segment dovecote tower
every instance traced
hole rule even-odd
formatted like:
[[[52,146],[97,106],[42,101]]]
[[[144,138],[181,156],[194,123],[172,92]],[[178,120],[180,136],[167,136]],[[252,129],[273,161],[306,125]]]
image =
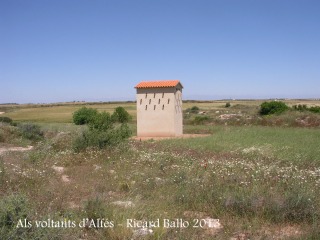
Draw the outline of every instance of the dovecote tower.
[[[183,87],[179,80],[168,80],[164,81],[143,81],[136,85],[135,87],[137,91],[136,97],[137,103],[137,137],[166,137],[179,136],[183,134],[182,96],[182,89]]]

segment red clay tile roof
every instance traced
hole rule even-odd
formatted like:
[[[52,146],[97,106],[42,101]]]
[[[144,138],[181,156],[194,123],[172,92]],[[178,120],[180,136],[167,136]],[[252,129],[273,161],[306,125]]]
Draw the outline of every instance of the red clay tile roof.
[[[174,87],[178,85],[180,83],[181,87],[182,85],[179,80],[164,80],[162,81],[143,81],[139,83],[134,87],[137,88],[157,88],[170,87]]]

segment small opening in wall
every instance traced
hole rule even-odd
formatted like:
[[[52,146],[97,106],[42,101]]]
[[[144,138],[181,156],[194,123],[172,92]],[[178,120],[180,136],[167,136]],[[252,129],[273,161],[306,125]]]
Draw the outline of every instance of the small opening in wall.
[[[140,99],[140,106],[142,103],[142,99]]]
[[[170,99],[168,99],[168,105],[170,103]]]
[[[155,92],[154,94],[154,98],[155,98],[156,94]]]
[[[158,101],[158,104],[160,104],[160,98]]]
[[[151,104],[151,99],[149,99],[149,104]]]
[[[145,98],[147,98],[147,92],[145,95]]]
[[[145,110],[147,110],[147,104],[145,107]]]
[[[164,110],[164,104],[162,107],[162,110]]]
[[[154,105],[154,111],[156,109],[156,105]]]
[[[162,98],[164,98],[164,93],[162,93]]]

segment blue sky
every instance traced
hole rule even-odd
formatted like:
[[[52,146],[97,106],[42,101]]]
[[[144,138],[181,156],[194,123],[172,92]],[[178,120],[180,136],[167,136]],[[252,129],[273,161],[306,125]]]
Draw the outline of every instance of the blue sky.
[[[135,100],[135,84],[143,80],[180,79],[184,87],[184,99],[260,98],[320,98],[320,1],[298,0],[162,0],[0,0],[0,102],[36,103],[68,101],[82,101]]]

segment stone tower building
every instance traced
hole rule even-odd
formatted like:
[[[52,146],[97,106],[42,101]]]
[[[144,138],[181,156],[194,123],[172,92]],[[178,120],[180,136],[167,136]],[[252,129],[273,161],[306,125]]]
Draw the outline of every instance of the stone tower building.
[[[137,137],[166,137],[179,136],[183,134],[182,96],[182,89],[183,87],[179,80],[168,80],[164,81],[145,81],[141,82],[135,86],[137,92],[136,96],[137,104]]]

